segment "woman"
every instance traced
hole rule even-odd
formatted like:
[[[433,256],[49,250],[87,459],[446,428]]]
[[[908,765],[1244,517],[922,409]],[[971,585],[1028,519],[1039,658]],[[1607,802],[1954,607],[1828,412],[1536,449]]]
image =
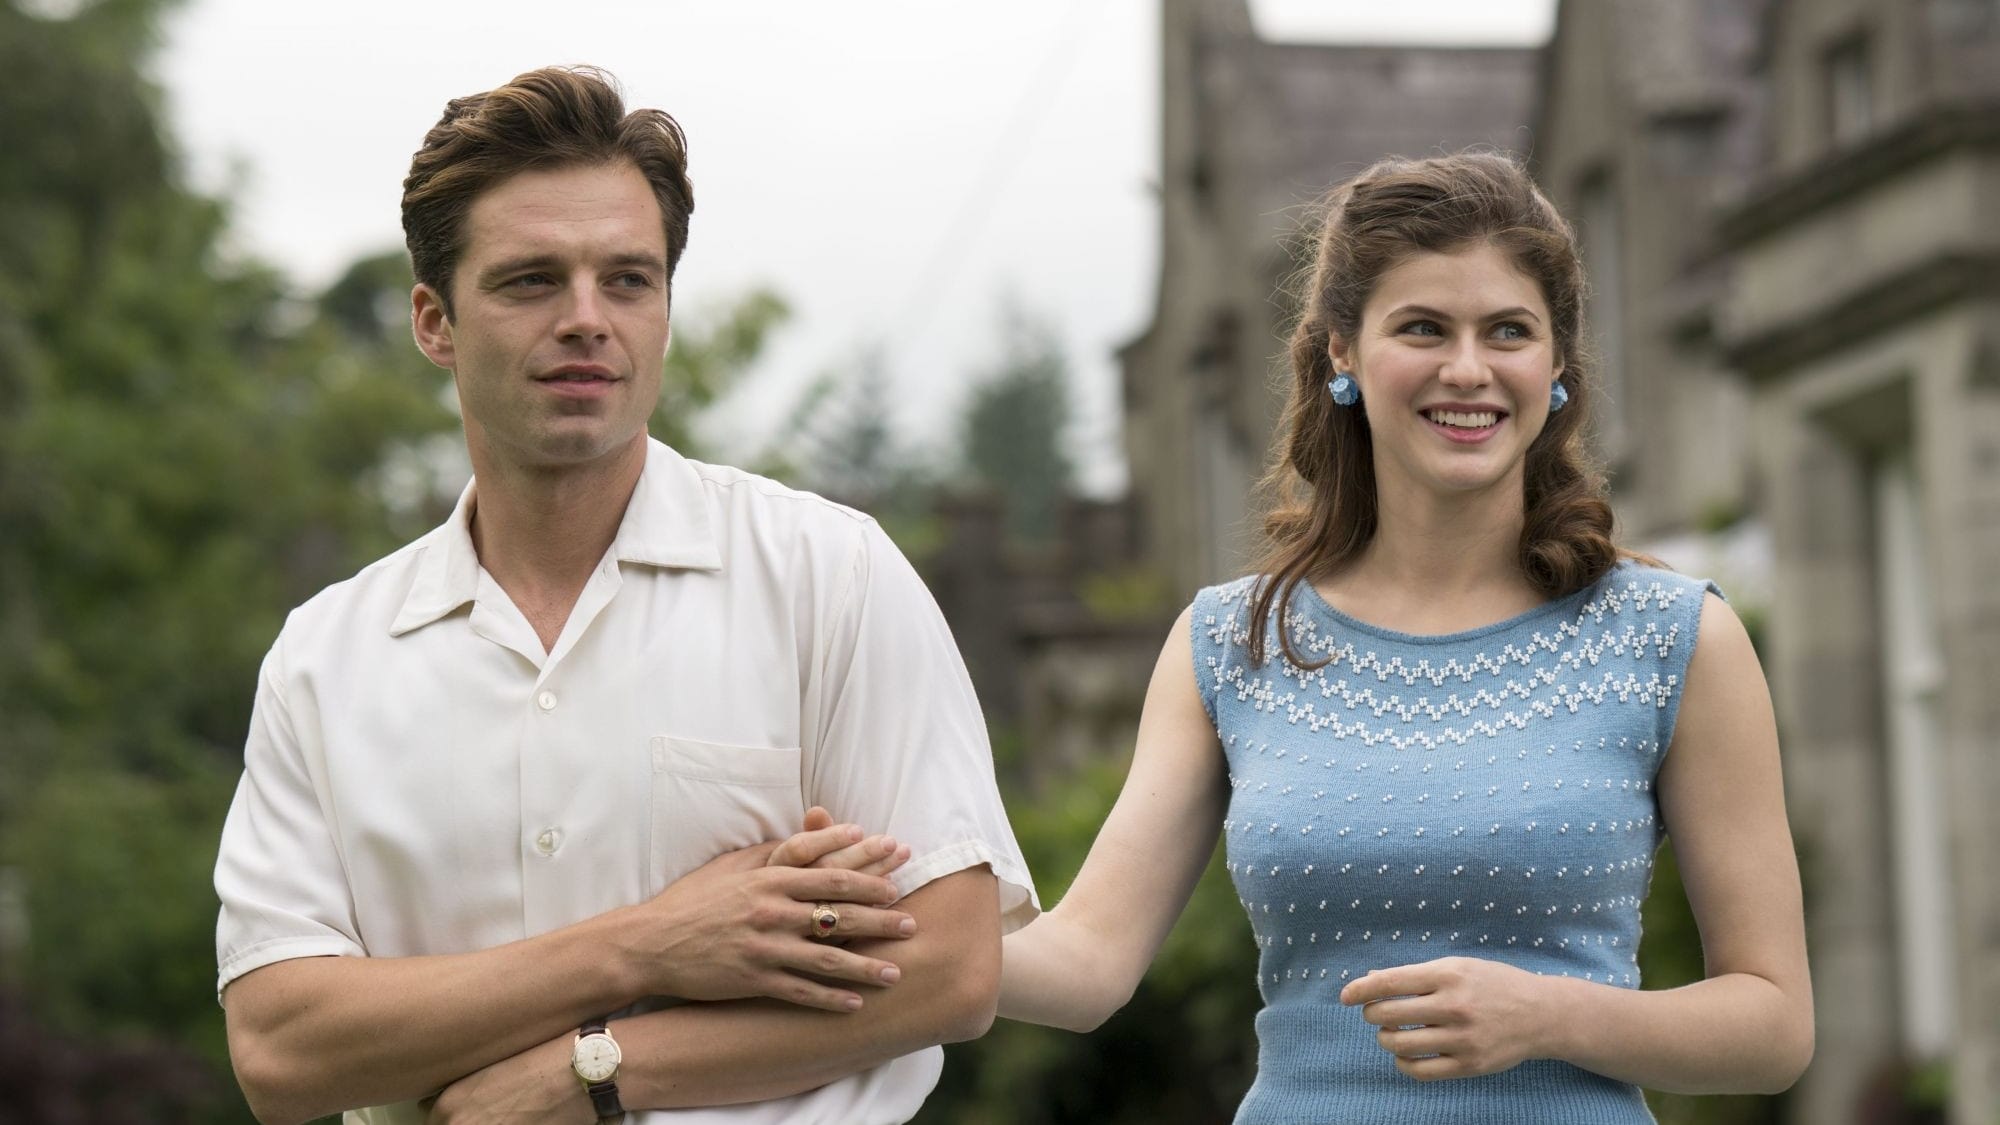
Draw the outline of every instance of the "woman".
[[[1581,436],[1592,387],[1581,339],[1584,284],[1572,232],[1517,164],[1494,154],[1379,162],[1331,197],[1291,354],[1293,380],[1277,446],[1269,556],[1256,574],[1200,592],[1167,641],[1149,688],[1130,777],[1075,882],[1059,906],[1005,940],[1001,1016],[1084,1031],[1128,1000],[1223,833],[1229,869],[1260,946],[1259,1072],[1236,1121],[1650,1122],[1638,1087],[1694,1092],[1781,1091],[1809,1061],[1814,1037],[1798,874],[1788,831],[1769,693],[1742,624],[1710,587],[1619,554],[1601,481],[1585,467]],[[1706,980],[1669,991],[1638,992],[1639,913],[1658,839],[1670,829],[1706,956]]]
[[[1268,556],[1256,573],[1200,592],[1167,639],[1148,692],[1129,778],[1074,884],[1056,908],[1005,938],[1000,1015],[1087,1032],[1127,1002],[1189,896],[1219,834],[1260,950],[1259,1074],[1237,1114],[1238,1125],[1344,1122],[1651,1122],[1638,1087],[1687,1092],[1778,1092],[1794,1082],[1811,1056],[1814,1035],[1798,873],[1788,830],[1769,692],[1743,626],[1714,589],[1617,551],[1601,480],[1587,469],[1581,439],[1591,391],[1581,339],[1584,284],[1572,232],[1517,164],[1494,154],[1377,163],[1331,197],[1291,354],[1293,377],[1273,471]],[[1702,939],[1707,978],[1674,990],[1638,992],[1639,913],[1657,844],[1669,828]],[[817,810],[772,861],[808,863],[858,832]],[[818,861],[860,866],[867,846]]]

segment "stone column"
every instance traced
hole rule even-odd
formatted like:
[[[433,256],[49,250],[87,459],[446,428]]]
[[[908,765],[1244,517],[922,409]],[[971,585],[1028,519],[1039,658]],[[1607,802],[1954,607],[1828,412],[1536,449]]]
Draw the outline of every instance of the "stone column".
[[[1757,401],[1760,460],[1773,530],[1777,572],[1768,662],[1785,761],[1787,800],[1805,882],[1807,932],[1815,989],[1818,1045],[1815,1061],[1794,1092],[1794,1121],[1818,1124],[1848,1121],[1868,1079],[1899,1052],[1893,985],[1896,975],[1880,724],[1867,471],[1865,461],[1812,419],[1782,386],[1766,386]]]
[[[2000,873],[2000,830],[1995,827],[2000,808],[2000,362],[1994,347],[2000,340],[2000,301],[1969,302],[1935,377],[1927,381],[1920,406],[1930,522],[1937,540],[1937,599],[1945,672],[1940,708],[1952,877],[1958,995],[1950,1120],[1956,1125],[1987,1125],[2000,1120]]]

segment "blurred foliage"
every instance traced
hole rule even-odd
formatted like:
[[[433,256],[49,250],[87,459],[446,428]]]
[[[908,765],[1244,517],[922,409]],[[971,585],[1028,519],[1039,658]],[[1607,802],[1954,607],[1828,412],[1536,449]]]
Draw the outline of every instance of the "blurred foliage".
[[[896,424],[893,388],[881,348],[868,346],[847,363],[821,373],[801,393],[763,454],[753,461],[757,472],[790,481],[872,514],[907,557],[921,560],[937,548],[942,533],[934,514],[937,483],[923,455],[903,439]]]
[[[1053,327],[1018,308],[1010,308],[1004,319],[1002,357],[998,366],[976,377],[960,422],[960,446],[968,479],[1005,497],[1009,533],[1027,544],[1043,544],[1055,537],[1063,499],[1073,490],[1075,471],[1062,440],[1070,419],[1070,367]]]
[[[908,442],[896,422],[896,390],[881,346],[865,346],[849,360],[821,373],[802,391],[764,451],[749,462],[755,471],[807,487],[873,515],[906,554],[920,561],[939,548],[944,531],[937,516],[941,477],[956,475],[962,484],[999,495],[1005,506],[1009,539],[1027,546],[1044,546],[1053,538],[1064,500],[1072,491],[1075,473],[1061,441],[1069,416],[1070,368],[1055,331],[1044,321],[1011,305],[1002,319],[1003,357],[997,367],[976,376],[956,423],[957,450],[942,456]]]
[[[731,304],[690,317],[676,315],[663,378],[661,398],[649,422],[650,433],[677,450],[697,458],[705,456],[695,431],[695,419],[740,382],[751,362],[760,354],[771,334],[790,317],[790,308],[781,297],[770,289],[756,288],[736,298]]]
[[[40,1125],[100,1125],[104,1123],[200,1122],[249,1121],[247,1112],[227,1108],[241,1101],[226,1077],[184,1048],[147,1038],[135,1040],[95,1031],[83,1036],[54,1033],[28,1016],[16,1000],[0,996],[0,1122]]]
[[[1156,571],[1142,565],[1115,571],[1095,571],[1083,577],[1078,595],[1093,617],[1108,622],[1153,622],[1171,619],[1176,609],[1176,600],[1167,579]]]
[[[235,781],[254,672],[287,607],[395,544],[406,530],[376,471],[394,450],[451,426],[439,375],[411,356],[406,336],[359,316],[408,278],[356,272],[318,301],[294,298],[271,271],[226,253],[227,207],[186,189],[142,68],[165,3],[108,0],[56,21],[0,6],[0,218],[0,725],[0,863],[26,884],[5,931],[5,1036],[34,1043],[0,1069],[9,1107],[34,1107],[34,1121],[248,1121],[229,1079],[213,982],[214,897],[208,882],[222,816]]]
[[[919,1125],[1215,1125],[1229,1122],[1254,1073],[1257,951],[1246,918],[1217,853],[1132,1001],[1094,1033],[1083,1035],[1002,1020],[981,1040],[949,1046],[941,1083],[915,1121]],[[1031,792],[1002,778],[1007,809],[1046,908],[1055,904],[1073,881],[1129,770],[1129,756],[1089,764],[1070,777]],[[1007,731],[995,731],[996,760],[1018,757],[1020,739]]]

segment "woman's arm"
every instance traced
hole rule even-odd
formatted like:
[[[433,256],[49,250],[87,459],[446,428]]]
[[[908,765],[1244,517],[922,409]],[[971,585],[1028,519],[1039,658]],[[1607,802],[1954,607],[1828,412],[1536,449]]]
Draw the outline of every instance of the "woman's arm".
[[[1702,943],[1706,979],[1679,989],[1600,998],[1559,989],[1559,1056],[1601,1073],[1657,1089],[1691,1092],[1777,1092],[1796,1082],[1814,1052],[1814,1027],[1799,871],[1785,808],[1778,740],[1768,686],[1749,638],[1735,613],[1718,597],[1706,601],[1674,738],[1658,781],[1661,806]]]
[[[1639,991],[1562,978],[1540,977],[1502,964],[1459,957],[1375,972],[1348,985],[1341,1000],[1369,1005],[1365,1016],[1404,1072],[1424,1080],[1489,1073],[1533,1057],[1554,1057],[1607,1076],[1654,1089],[1688,1093],[1777,1092],[1794,1083],[1812,1056],[1814,1035],[1799,874],[1784,806],[1778,743],[1768,688],[1748,637],[1736,615],[1717,597],[1705,603],[1675,734],[1658,780],[1659,799],[1702,941],[1706,979],[1671,990]]]
[[[1225,761],[1197,690],[1189,635],[1191,608],[1180,616],[1159,657],[1145,700],[1132,767],[1118,799],[1071,888],[1056,907],[1004,940],[999,1014],[1006,1018],[1082,1031],[1092,1030],[1127,1002],[1186,903],[1218,837],[1228,794]]]

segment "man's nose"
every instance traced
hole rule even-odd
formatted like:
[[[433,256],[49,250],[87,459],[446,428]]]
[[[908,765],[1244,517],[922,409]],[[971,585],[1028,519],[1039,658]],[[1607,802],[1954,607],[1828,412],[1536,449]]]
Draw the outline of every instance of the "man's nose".
[[[605,298],[593,281],[585,281],[569,286],[563,299],[562,314],[556,329],[562,339],[599,340],[606,338],[609,330]]]

